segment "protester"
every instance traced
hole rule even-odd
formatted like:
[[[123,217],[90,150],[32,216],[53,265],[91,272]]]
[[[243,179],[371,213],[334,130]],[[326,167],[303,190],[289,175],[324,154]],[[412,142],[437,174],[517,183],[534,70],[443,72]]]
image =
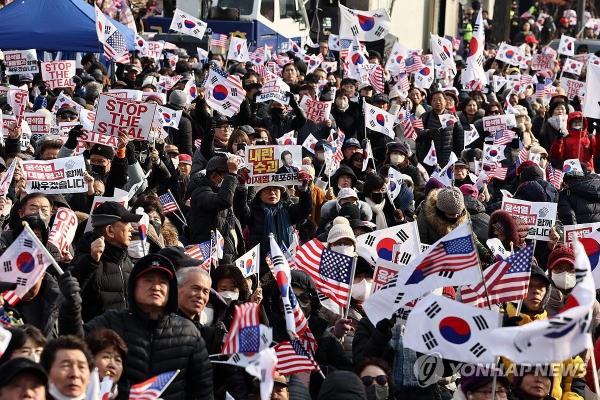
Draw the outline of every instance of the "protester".
[[[46,386],[48,382],[48,378],[44,368],[37,363],[28,359],[19,357],[0,365],[0,399],[5,400],[30,399],[31,400],[46,400]]]

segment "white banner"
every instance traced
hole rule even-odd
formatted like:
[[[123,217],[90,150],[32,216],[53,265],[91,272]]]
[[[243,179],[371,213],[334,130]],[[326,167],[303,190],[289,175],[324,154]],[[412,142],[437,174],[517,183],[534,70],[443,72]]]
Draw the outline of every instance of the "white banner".
[[[66,253],[68,250],[70,245],[73,241],[78,225],[78,220],[76,215],[72,210],[62,207],[57,210],[52,228],[48,237],[48,243],[52,243],[62,253]]]
[[[26,180],[26,189],[27,193],[40,192],[47,194],[56,194],[77,193],[86,192],[88,188],[84,176],[86,169],[85,162],[83,156],[76,156],[44,161],[38,160],[22,161],[22,167],[23,173]]]
[[[75,85],[72,80],[72,78],[76,72],[76,62],[73,60],[66,60],[62,61],[42,62],[42,78],[48,88],[53,89],[59,87],[74,87]]]
[[[34,48],[29,50],[18,50],[4,51],[4,61],[6,68],[6,75],[17,75],[29,73],[35,74],[39,72],[36,50]]]
[[[298,180],[298,172],[302,164],[302,151],[300,145],[282,146],[267,145],[265,146],[246,146],[245,161],[246,166],[249,170],[249,175],[247,183],[250,186],[267,186],[271,184],[288,185],[296,185],[301,183]]]
[[[588,223],[572,225],[564,225],[564,242],[567,246],[571,247],[573,242],[575,238],[580,239],[599,229],[600,227],[600,222],[594,222],[592,223]]]
[[[527,222],[529,228],[528,239],[533,239],[543,241],[549,241],[549,237],[550,231],[556,221],[557,215],[557,204],[546,202],[532,202],[505,197],[502,202],[502,209],[511,215],[519,217]]]

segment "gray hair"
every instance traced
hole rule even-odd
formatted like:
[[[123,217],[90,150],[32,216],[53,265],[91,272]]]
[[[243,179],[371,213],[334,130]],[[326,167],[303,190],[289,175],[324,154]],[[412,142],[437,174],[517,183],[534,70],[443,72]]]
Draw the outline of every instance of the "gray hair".
[[[187,282],[189,275],[194,273],[199,274],[205,277],[210,283],[211,285],[212,281],[210,275],[205,271],[198,267],[184,267],[176,271],[176,277],[178,286],[180,286]]]

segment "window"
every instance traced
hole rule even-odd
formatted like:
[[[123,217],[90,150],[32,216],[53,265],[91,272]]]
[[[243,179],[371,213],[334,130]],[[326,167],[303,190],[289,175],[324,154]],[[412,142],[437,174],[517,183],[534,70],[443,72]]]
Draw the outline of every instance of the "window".
[[[274,0],[262,0],[261,2],[260,13],[270,21],[274,21]]]
[[[295,0],[279,0],[279,6],[280,18],[295,18],[297,14],[297,9]]]

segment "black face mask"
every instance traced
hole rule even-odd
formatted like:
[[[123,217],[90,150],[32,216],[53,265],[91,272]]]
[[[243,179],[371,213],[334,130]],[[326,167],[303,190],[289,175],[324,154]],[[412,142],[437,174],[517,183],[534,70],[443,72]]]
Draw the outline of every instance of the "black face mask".
[[[384,199],[385,193],[378,192],[375,192],[371,193],[370,197],[373,202],[377,204],[378,204],[385,200]]]
[[[106,174],[106,167],[101,165],[94,164],[90,164],[91,172],[92,170],[92,175],[95,175],[100,177],[104,177]]]
[[[362,162],[363,160],[363,156],[362,154],[357,152],[351,155],[350,159],[353,163],[356,162]]]

